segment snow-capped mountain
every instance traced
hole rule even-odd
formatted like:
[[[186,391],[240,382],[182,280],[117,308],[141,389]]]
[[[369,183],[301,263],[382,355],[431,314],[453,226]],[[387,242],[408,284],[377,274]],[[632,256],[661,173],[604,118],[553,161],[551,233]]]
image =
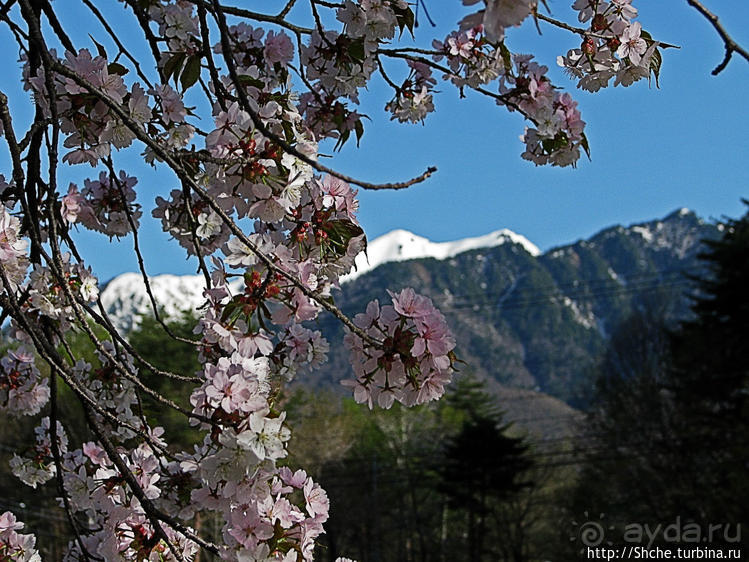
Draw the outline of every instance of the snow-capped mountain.
[[[524,237],[504,228],[483,236],[463,239],[449,242],[434,242],[405,230],[395,230],[377,238],[368,245],[367,254],[361,253],[356,260],[356,270],[341,279],[345,284],[385,263],[423,258],[446,259],[470,250],[497,246],[507,243],[520,244],[530,255],[537,256],[541,253],[538,248]],[[137,325],[139,316],[152,313],[152,305],[141,275],[137,273],[125,273],[111,280],[102,292],[102,302],[116,327],[127,332]],[[177,276],[166,274],[152,277],[148,280],[155,299],[166,317],[173,317],[184,311],[198,309],[205,301],[203,296],[204,280],[200,275]]]
[[[439,260],[450,258],[469,250],[499,246],[508,242],[521,245],[526,251],[534,257],[540,255],[540,250],[526,238],[507,229],[500,230],[478,237],[473,237],[447,242],[434,242],[405,230],[398,229],[390,232],[376,239],[369,244],[366,254],[362,253],[355,259],[356,270],[341,279],[345,282],[350,281],[375,268],[384,263],[425,258],[433,258]]]
[[[152,306],[141,273],[126,273],[116,277],[109,282],[101,293],[102,303],[114,325],[119,329],[127,332],[137,324],[138,317],[151,312]],[[204,303],[203,293],[205,281],[203,277],[198,275],[179,276],[167,274],[150,277],[149,282],[153,296],[166,317],[174,317],[186,310],[194,310]]]

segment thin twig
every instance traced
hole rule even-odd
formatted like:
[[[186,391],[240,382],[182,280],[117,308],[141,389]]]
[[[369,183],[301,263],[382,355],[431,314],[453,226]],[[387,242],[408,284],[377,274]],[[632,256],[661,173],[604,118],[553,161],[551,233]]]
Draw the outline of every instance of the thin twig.
[[[222,6],[220,10],[224,13],[250,19],[261,22],[271,23],[289,30],[297,34],[311,34],[314,30],[309,28],[298,26],[289,22],[283,17],[265,14],[260,13],[241,8],[229,6]],[[209,0],[187,0],[196,5],[202,5],[209,11],[213,11],[213,6]]]
[[[282,10],[279,13],[276,17],[284,19],[296,2],[298,0],[289,0]]]
[[[200,26],[202,45],[201,44],[203,55],[207,61],[211,78],[218,103],[222,110],[227,111],[227,106],[225,100],[228,94],[224,86],[219,77],[210,44],[210,32],[207,21],[206,14],[206,8],[201,2],[198,6],[198,13]]]
[[[726,68],[732,57],[733,53],[737,53],[749,63],[749,52],[738,44],[728,33],[720,22],[718,17],[710,11],[698,0],[687,0],[688,4],[693,7],[709,21],[723,41],[725,48],[725,55],[723,60],[715,67],[711,73],[713,75],[718,75]]]
[[[144,74],[138,61],[120,41],[117,35],[95,5],[89,0],[82,0],[83,2],[95,16],[113,40],[120,51],[122,53],[131,61],[138,75],[151,90],[153,85],[145,74]]]
[[[138,229],[131,212],[122,184],[116,174],[113,164],[111,155],[104,161],[110,173],[111,180],[117,186],[126,216],[132,232],[133,238],[133,244],[137,259],[139,268],[151,306],[155,319],[169,336],[173,339],[177,341],[195,346],[201,346],[200,342],[181,337],[174,334],[162,318],[146,272],[144,259],[140,249],[139,240]]]
[[[607,40],[611,38],[614,34],[604,34],[595,32],[590,29],[581,28],[570,25],[565,22],[556,19],[534,10],[533,15],[537,20],[541,20],[554,26],[572,32],[581,36]],[[680,48],[676,45],[675,45],[659,41],[658,45],[663,48]]]
[[[42,9],[55,33],[62,44],[67,50],[73,53],[77,52],[77,51],[72,41],[63,28],[54,10],[50,4],[49,0],[45,0],[44,4],[42,5]]]

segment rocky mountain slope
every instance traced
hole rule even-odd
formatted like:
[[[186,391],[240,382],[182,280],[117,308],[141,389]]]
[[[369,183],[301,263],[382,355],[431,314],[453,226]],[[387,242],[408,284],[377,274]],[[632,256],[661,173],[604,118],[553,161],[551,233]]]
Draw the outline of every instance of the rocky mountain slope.
[[[673,320],[689,315],[689,275],[702,272],[697,256],[703,247],[700,240],[719,237],[721,226],[707,223],[688,210],[679,210],[664,218],[626,227],[618,226],[605,229],[592,237],[534,256],[523,243],[510,243],[469,250],[441,260],[433,257],[386,263],[344,285],[336,301],[349,315],[362,310],[371,298],[388,301],[386,289],[396,290],[409,286],[432,297],[447,318],[458,342],[457,352],[473,372],[507,387],[540,391],[574,404],[588,382],[587,377],[612,330],[637,308],[648,308]],[[331,382],[346,370],[346,354],[334,347],[328,371],[320,378],[323,385]],[[333,342],[340,328],[327,317],[320,322]]]

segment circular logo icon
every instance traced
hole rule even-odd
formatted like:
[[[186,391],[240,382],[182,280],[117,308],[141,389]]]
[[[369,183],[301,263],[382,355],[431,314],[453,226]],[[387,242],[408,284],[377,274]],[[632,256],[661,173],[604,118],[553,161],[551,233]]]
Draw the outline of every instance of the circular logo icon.
[[[572,524],[574,528],[574,534],[570,536],[570,542],[579,541],[583,548],[588,547],[594,548],[602,544],[606,538],[606,530],[614,530],[614,526],[605,526],[605,514],[601,513],[596,520],[586,511],[584,514],[584,519],[581,523],[573,519]],[[606,544],[612,544],[610,540]]]
[[[603,542],[605,535],[604,529],[599,523],[592,521],[588,521],[579,526],[578,533],[579,537],[584,546],[595,547],[599,545]]]

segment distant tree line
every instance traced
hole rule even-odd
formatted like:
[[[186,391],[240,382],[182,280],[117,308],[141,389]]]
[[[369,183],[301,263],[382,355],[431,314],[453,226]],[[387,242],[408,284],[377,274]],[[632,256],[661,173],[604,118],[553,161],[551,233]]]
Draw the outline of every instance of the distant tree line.
[[[692,522],[706,534],[711,526],[723,526],[712,542],[742,539],[745,546],[748,537],[735,533],[741,524],[745,535],[749,534],[749,339],[749,214],[740,219],[727,222],[722,240],[706,241],[707,249],[701,258],[710,267],[710,276],[695,280],[699,290],[692,303],[693,316],[674,327],[668,326],[654,309],[639,311],[619,327],[600,363],[586,431],[588,447],[573,507],[577,514],[606,514],[606,523],[620,530],[633,522],[668,525],[678,520],[682,527]],[[732,529],[723,537],[726,525]],[[661,536],[656,540],[669,542]]]

